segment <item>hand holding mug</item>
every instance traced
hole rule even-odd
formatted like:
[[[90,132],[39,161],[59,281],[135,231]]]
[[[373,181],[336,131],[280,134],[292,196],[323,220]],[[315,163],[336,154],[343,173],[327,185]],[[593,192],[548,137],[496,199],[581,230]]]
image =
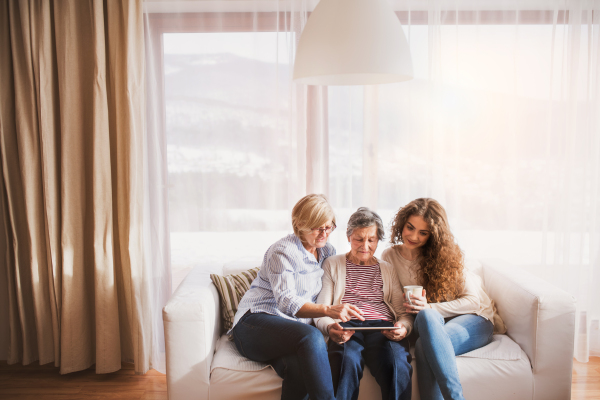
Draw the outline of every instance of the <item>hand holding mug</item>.
[[[412,314],[418,314],[418,312],[426,308],[431,308],[427,301],[426,294],[426,290],[421,288],[421,295],[415,294],[414,287],[405,286],[405,297],[406,301],[404,304],[405,309]],[[411,288],[408,291],[407,288]]]

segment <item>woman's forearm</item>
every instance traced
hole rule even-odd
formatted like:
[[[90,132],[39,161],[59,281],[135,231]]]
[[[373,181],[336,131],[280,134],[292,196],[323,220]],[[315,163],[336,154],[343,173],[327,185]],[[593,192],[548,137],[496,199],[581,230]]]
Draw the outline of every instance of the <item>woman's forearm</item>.
[[[429,303],[432,309],[434,309],[440,313],[444,318],[451,317],[459,315],[475,313],[479,311],[480,305],[480,301],[478,297],[470,295],[471,296],[464,296],[458,299],[446,302],[434,303]]]
[[[307,302],[299,309],[295,316],[299,318],[316,318],[328,316],[330,315],[328,313],[331,306],[326,305],[322,304],[316,304],[309,302]]]
[[[329,317],[334,319],[338,319],[344,322],[354,318],[359,320],[364,321],[363,312],[357,306],[348,303],[335,305],[330,305],[309,303],[305,303],[294,316],[301,318],[312,318]]]
[[[457,299],[445,302],[437,303],[432,303],[431,307],[440,313],[445,318],[465,314],[476,313],[479,311],[481,303],[480,298],[477,293],[477,286],[474,281],[474,277],[469,274],[466,277],[463,293]]]

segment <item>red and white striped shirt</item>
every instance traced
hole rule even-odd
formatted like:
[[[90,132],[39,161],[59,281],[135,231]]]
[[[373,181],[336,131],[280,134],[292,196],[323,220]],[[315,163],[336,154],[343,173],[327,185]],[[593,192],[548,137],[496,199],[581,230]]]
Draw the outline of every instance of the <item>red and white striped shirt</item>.
[[[372,265],[358,265],[346,260],[346,285],[342,303],[349,303],[355,305],[363,311],[365,320],[382,320],[393,321],[393,315],[384,301],[383,292],[383,282],[379,263]]]

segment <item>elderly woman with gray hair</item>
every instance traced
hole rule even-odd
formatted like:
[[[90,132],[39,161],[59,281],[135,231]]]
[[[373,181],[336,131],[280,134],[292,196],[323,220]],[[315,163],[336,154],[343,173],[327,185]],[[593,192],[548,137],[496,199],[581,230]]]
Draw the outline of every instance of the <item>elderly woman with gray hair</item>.
[[[355,318],[345,321],[328,317],[315,318],[315,324],[329,338],[328,351],[334,389],[338,400],[358,398],[360,380],[366,363],[380,386],[383,399],[395,399],[410,400],[412,368],[410,362],[409,346],[406,339],[412,328],[413,318],[404,310],[402,289],[394,268],[390,263],[373,257],[379,242],[384,236],[384,228],[380,217],[368,208],[361,207],[350,217],[347,227],[347,237],[352,249],[348,253],[327,258],[323,266],[322,288],[316,303],[327,305],[352,304],[363,312],[364,321]]]

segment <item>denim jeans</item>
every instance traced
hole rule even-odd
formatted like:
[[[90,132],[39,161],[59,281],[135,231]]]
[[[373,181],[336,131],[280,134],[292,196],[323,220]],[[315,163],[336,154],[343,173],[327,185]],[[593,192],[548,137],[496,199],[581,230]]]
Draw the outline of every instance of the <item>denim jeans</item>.
[[[363,375],[364,365],[366,364],[380,386],[383,400],[410,400],[412,391],[411,380],[412,375],[411,358],[407,339],[398,342],[390,341],[379,331],[355,331],[350,340],[340,345],[330,339],[328,349],[334,387],[337,400],[354,400],[358,399],[360,379]],[[340,324],[345,327],[364,327],[393,326],[392,322],[379,320],[370,320],[366,321],[350,321]]]
[[[491,341],[493,332],[493,324],[485,318],[472,314],[460,315],[447,321],[436,311],[432,309],[425,309],[418,313],[414,323],[415,331],[420,337],[416,342],[415,351],[416,364],[420,396],[422,400],[464,400],[455,357],[486,345]]]
[[[309,398],[313,400],[334,400],[334,394],[325,341],[322,333],[313,326],[264,313],[246,313],[232,330],[233,339],[238,350],[243,356],[256,361],[269,363],[283,380],[281,400],[304,400]]]

